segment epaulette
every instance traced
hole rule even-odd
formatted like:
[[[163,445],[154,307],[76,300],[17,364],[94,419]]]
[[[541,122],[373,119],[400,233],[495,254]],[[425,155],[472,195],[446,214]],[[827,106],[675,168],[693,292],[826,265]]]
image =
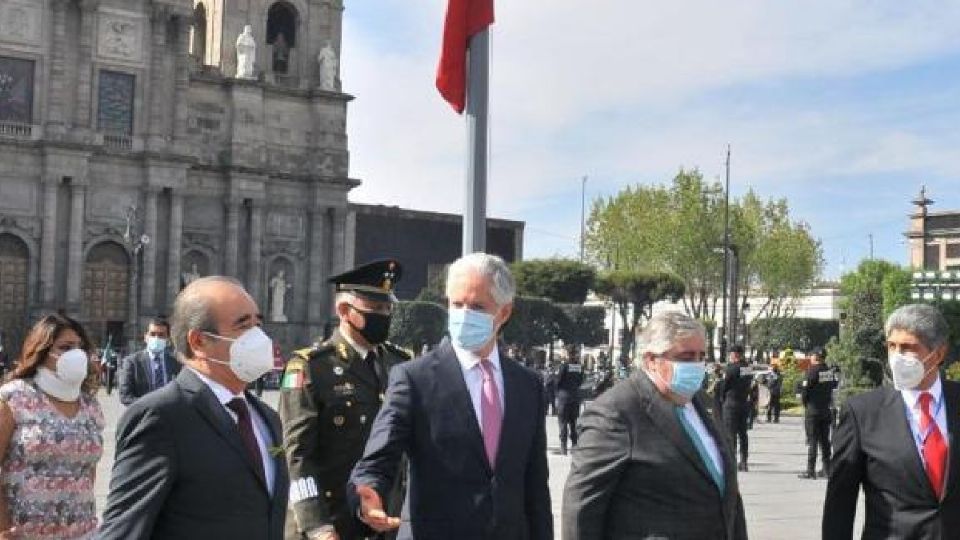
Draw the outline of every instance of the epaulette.
[[[311,347],[295,350],[293,354],[298,357],[306,361],[309,361],[319,355],[334,349],[334,344],[327,342],[321,343],[314,343]]]
[[[404,360],[409,360],[415,356],[412,350],[406,349],[387,341],[383,343],[383,346],[389,351],[398,356]]]

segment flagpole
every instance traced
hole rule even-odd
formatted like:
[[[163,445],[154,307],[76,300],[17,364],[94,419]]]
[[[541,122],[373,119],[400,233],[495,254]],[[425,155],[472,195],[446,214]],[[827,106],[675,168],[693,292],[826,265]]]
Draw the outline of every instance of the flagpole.
[[[468,148],[466,188],[466,203],[463,221],[463,254],[485,251],[488,143],[489,63],[489,30],[485,29],[470,38],[467,59],[466,119]]]

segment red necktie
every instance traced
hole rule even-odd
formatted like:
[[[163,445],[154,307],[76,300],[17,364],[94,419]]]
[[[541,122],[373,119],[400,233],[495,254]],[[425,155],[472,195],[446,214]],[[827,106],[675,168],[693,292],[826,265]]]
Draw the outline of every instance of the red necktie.
[[[946,468],[947,448],[943,436],[930,412],[930,406],[933,396],[927,392],[922,392],[918,399],[921,410],[920,425],[920,432],[923,437],[922,448],[922,455],[927,475],[938,499],[942,498]]]

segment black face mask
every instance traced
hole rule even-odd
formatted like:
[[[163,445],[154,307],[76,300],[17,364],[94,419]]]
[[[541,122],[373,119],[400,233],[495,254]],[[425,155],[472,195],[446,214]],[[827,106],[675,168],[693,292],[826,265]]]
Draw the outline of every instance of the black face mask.
[[[389,315],[361,310],[350,304],[350,308],[359,313],[364,317],[364,328],[359,328],[348,320],[348,324],[362,336],[366,341],[372,345],[378,345],[386,341],[388,336],[391,322],[391,315]]]

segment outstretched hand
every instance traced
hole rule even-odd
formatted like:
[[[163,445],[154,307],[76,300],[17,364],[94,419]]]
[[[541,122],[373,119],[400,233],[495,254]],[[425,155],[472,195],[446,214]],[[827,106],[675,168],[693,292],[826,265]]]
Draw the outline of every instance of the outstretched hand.
[[[363,522],[377,532],[384,532],[396,529],[400,526],[400,519],[396,517],[391,517],[387,515],[383,508],[382,500],[376,491],[370,487],[365,485],[358,485],[356,491],[361,500],[360,517]]]

